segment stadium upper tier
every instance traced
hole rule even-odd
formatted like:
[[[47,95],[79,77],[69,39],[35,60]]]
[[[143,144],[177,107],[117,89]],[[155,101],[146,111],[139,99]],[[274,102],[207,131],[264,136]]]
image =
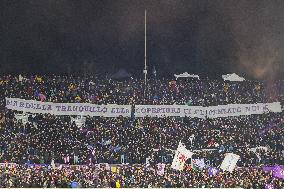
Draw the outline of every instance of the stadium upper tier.
[[[28,100],[37,100],[53,102],[63,102],[68,103],[76,102],[98,104],[121,104],[125,105],[130,104],[184,104],[200,106],[208,106],[228,104],[248,104],[279,101],[283,102],[284,98],[284,83],[280,81],[267,85],[257,81],[230,82],[205,80],[183,79],[151,79],[147,82],[147,86],[145,89],[144,80],[135,79],[131,79],[123,81],[119,81],[108,79],[100,79],[92,77],[81,78],[58,76],[35,76],[27,78],[22,77],[2,76],[0,79],[2,107],[4,106],[4,101],[5,97],[22,98]]]

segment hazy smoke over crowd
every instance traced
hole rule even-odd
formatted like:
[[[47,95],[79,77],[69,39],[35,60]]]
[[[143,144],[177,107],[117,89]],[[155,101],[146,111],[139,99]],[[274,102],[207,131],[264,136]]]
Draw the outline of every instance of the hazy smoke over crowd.
[[[196,0],[167,0],[157,1],[153,0],[141,1],[81,1],[51,0],[29,1],[1,2],[1,22],[2,38],[0,38],[0,58],[2,71],[27,71],[31,69],[35,72],[47,71],[52,72],[75,70],[82,73],[86,71],[96,71],[105,69],[114,70],[123,67],[140,74],[143,67],[144,51],[144,9],[148,10],[148,58],[149,68],[155,66],[159,74],[185,71],[212,76],[219,76],[224,73],[237,72],[251,78],[265,79],[277,77],[283,75],[284,25],[284,2],[280,0],[269,1],[263,0],[241,1],[225,0],[204,1]]]
[[[284,5],[283,1],[274,1],[270,2],[266,1],[259,1],[255,2],[249,1],[242,1],[238,4],[237,4],[231,13],[234,24],[234,34],[239,48],[238,53],[239,63],[238,68],[244,71],[255,78],[271,78],[284,73],[284,57],[283,53],[284,47],[284,13],[283,15]]]

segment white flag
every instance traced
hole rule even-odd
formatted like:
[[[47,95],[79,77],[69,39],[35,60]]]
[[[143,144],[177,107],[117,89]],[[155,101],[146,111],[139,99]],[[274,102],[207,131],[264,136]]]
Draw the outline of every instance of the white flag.
[[[54,161],[54,159],[52,159],[51,162],[51,166],[54,170],[56,167]]]
[[[227,153],[222,163],[220,168],[225,171],[227,171],[232,172],[236,166],[237,161],[240,159],[240,156],[232,153]]]
[[[146,159],[146,166],[147,168],[150,167],[150,159],[152,158],[149,157],[147,158]]]
[[[184,145],[180,142],[177,150],[176,151],[171,167],[176,170],[183,170],[184,165],[186,160],[190,158],[193,154],[192,152],[186,149]]]
[[[14,116],[17,121],[20,121],[24,124],[22,125],[26,125],[29,121],[28,122],[29,115],[25,113],[19,114],[21,113],[17,114],[15,112]]]
[[[71,123],[73,123],[74,122],[78,128],[80,128],[84,126],[86,121],[86,117],[82,116],[78,116],[74,118],[73,117],[69,117],[71,118]]]
[[[199,168],[200,169],[202,169],[206,167],[206,165],[204,161],[204,158],[200,159],[192,159],[192,165]]]
[[[19,82],[22,82],[24,78],[23,77],[20,73],[19,78]]]

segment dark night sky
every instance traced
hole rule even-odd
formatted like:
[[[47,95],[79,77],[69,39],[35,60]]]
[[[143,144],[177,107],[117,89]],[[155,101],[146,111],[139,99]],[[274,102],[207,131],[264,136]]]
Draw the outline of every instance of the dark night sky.
[[[20,72],[41,73],[60,73],[73,72],[77,73],[92,72],[112,72],[120,68],[125,68],[130,72],[142,75],[144,60],[144,9],[148,11],[148,56],[149,69],[156,67],[158,74],[165,75],[174,73],[187,72],[215,77],[221,74],[235,72],[253,78],[273,78],[284,75],[284,0],[207,0],[164,0],[160,1],[152,0],[145,1],[139,0],[31,0],[1,0],[0,5],[0,69],[2,73]]]

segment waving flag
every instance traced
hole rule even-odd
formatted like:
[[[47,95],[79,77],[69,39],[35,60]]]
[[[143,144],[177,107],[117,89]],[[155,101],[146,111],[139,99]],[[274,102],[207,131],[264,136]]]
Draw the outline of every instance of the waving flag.
[[[39,93],[37,89],[34,93],[34,95],[37,99],[38,98],[40,93]]]
[[[165,164],[163,163],[158,163],[157,166],[158,167],[157,171],[157,175],[162,176],[164,175]]]
[[[72,124],[74,122],[78,128],[82,128],[85,124],[86,120],[86,117],[82,116],[78,116],[74,118],[72,117],[70,117],[71,119]]]
[[[196,167],[200,169],[201,169],[205,168],[206,164],[205,166],[204,158],[200,159],[192,159],[192,167]]]
[[[71,183],[71,188],[77,188],[78,186],[78,182],[74,181]]]
[[[240,159],[240,156],[232,153],[227,153],[222,163],[220,168],[225,171],[227,171],[232,172],[236,166],[237,161]]]
[[[46,101],[46,96],[44,94],[40,93],[39,94],[40,101],[43,101],[41,102]]]
[[[17,121],[21,121],[25,126],[27,123],[30,123],[28,119],[29,117],[29,115],[24,113],[20,114],[16,114],[15,112],[14,116]]]
[[[120,148],[119,144],[113,148],[114,153],[115,152],[119,152],[121,150],[121,146]]]
[[[180,142],[177,150],[176,151],[171,167],[176,170],[183,170],[184,166],[186,160],[192,157],[193,153],[185,148],[185,146]]]
[[[284,179],[284,168],[280,167],[281,166],[276,166],[273,170],[273,176],[275,177]]]
[[[150,167],[150,160],[151,158],[149,156],[147,159],[146,157],[146,162],[145,167],[148,168]]]
[[[266,184],[265,187],[265,189],[274,189],[274,185],[272,184]]]
[[[208,169],[208,172],[211,177],[219,174],[219,170],[217,168],[211,167]]]
[[[53,158],[51,161],[51,166],[54,170],[56,168],[55,163]]]

